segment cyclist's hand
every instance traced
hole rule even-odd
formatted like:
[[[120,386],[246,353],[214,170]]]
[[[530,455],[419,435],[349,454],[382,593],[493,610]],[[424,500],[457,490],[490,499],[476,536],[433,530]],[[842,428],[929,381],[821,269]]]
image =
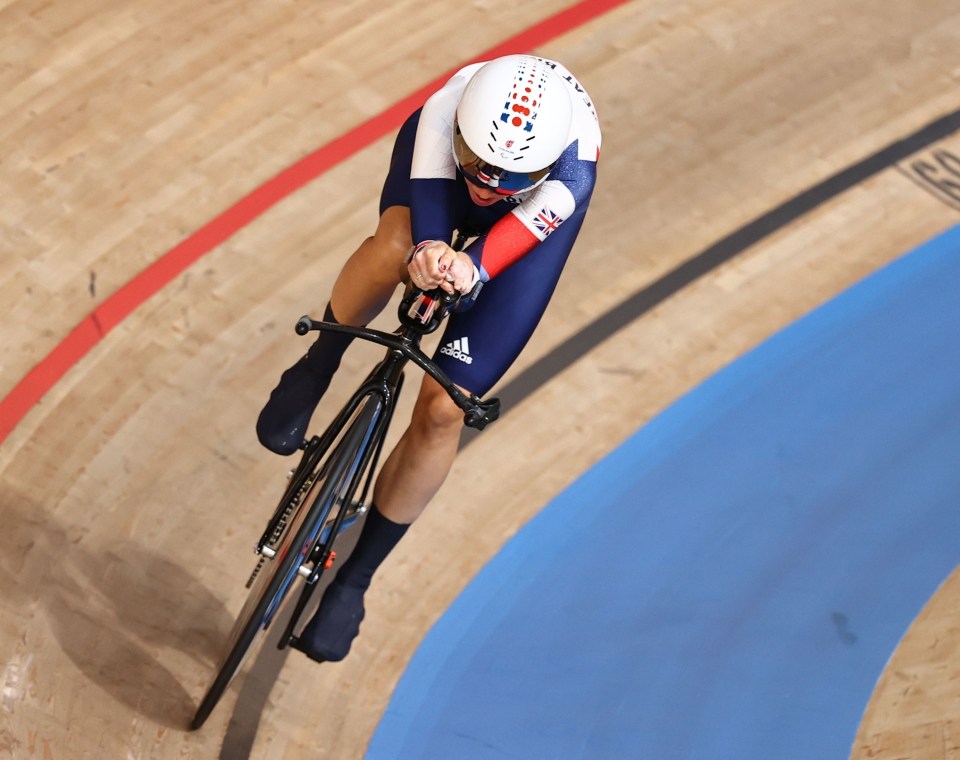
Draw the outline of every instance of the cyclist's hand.
[[[467,254],[449,249],[440,259],[437,266],[446,273],[445,280],[440,283],[440,287],[450,294],[455,292],[463,294],[469,293],[479,278],[479,274],[472,260]]]
[[[417,246],[408,264],[408,270],[412,282],[416,287],[427,290],[439,287],[451,294],[455,292],[466,293],[470,291],[479,275],[470,257],[461,252],[457,252],[441,241],[430,241]]]

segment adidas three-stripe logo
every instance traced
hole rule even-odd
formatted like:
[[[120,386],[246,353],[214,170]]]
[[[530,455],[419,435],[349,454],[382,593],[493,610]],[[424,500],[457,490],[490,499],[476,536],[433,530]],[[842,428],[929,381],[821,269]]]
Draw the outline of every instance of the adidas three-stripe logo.
[[[462,361],[468,365],[472,363],[473,359],[469,353],[468,337],[455,340],[442,347],[440,353]]]

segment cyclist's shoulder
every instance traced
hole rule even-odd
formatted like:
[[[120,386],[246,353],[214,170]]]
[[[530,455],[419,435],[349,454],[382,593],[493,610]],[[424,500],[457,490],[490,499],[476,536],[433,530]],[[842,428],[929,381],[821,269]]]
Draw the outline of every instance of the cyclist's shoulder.
[[[459,69],[451,76],[432,94],[428,100],[447,99],[452,97],[454,101],[458,100],[467,84],[474,75],[486,62],[477,62],[465,66]]]

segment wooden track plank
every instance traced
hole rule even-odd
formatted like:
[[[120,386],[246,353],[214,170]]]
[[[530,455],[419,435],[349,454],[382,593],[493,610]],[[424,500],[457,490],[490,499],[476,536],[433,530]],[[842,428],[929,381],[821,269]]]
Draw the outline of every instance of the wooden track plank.
[[[251,423],[278,372],[304,349],[290,329],[296,315],[321,308],[345,254],[374,226],[380,182],[391,148],[387,137],[283,201],[166,286],[80,362],[0,448],[0,509],[10,530],[0,534],[0,672],[3,682],[0,742],[28,758],[83,753],[99,757],[216,757],[238,692],[234,687],[201,733],[182,731],[242,596],[264,514],[283,481],[284,463],[258,449]],[[11,147],[0,167],[0,245],[0,295],[13,318],[3,322],[2,394],[83,316],[144,266],[276,172],[467,57],[566,5],[518,6],[492,0],[440,15],[414,2],[319,5],[305,12],[295,4],[203,4],[18,2],[0,3],[0,23],[18,30],[15,50],[0,52],[0,142]],[[626,5],[540,50],[569,64],[591,91],[606,127],[600,184],[583,236],[542,326],[507,381],[629,296],[733,231],[813,185],[956,108],[959,10],[946,0],[880,7],[862,0],[841,3],[647,0]],[[373,586],[365,631],[347,662],[322,668],[293,657],[270,692],[252,758],[359,757],[404,665],[429,626],[502,543],[580,473],[678,396],[811,308],[957,221],[957,211],[892,167],[783,228],[612,336],[533,394],[466,449],[441,493]],[[939,729],[945,753],[957,735],[945,696],[945,712],[883,709],[863,727],[862,751],[931,751]],[[352,347],[327,399],[333,408],[377,351]],[[915,683],[939,673],[922,654],[902,671]]]
[[[259,3],[238,14],[232,3],[210,3],[203,6],[146,4],[135,9],[107,2],[78,11],[24,2],[3,11],[40,29],[22,70],[31,74],[0,96],[0,140],[14,147],[5,164],[15,168],[0,175],[0,190],[13,200],[1,219],[4,232],[11,235],[30,280],[6,284],[13,261],[3,263],[0,296],[16,310],[17,322],[3,326],[9,356],[0,384],[2,394],[105,297],[221,211],[295,161],[463,60],[443,45],[470,19],[445,13],[424,26],[413,2],[395,3],[387,10],[372,3],[330,9],[320,6],[302,15],[287,7]],[[495,23],[474,24],[473,54],[564,6],[556,1],[514,10],[510,27]],[[38,315],[50,325],[39,335]],[[489,13],[507,5],[491,3]]]

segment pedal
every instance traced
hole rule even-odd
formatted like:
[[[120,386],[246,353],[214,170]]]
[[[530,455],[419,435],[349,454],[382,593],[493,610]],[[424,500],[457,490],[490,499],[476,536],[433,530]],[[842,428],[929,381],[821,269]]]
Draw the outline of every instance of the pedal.
[[[319,574],[319,570],[316,565],[322,555],[322,549],[318,544],[313,550],[305,562],[301,564],[297,571],[299,575],[311,583],[315,581]],[[321,568],[328,571],[333,565],[336,558],[336,552],[332,550]],[[314,564],[313,568],[310,567],[310,563]]]

